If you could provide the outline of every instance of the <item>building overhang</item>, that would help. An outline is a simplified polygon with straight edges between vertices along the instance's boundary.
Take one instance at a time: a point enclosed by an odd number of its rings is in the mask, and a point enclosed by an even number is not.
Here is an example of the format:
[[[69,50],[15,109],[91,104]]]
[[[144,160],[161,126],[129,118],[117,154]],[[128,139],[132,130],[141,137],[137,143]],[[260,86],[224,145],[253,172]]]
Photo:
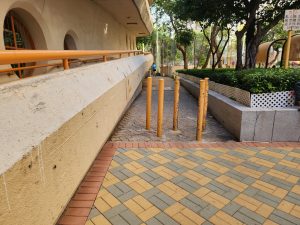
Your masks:
[[[93,0],[96,2],[107,11],[118,21],[137,36],[146,36],[152,33],[153,29],[153,25],[151,19],[149,3],[154,2],[150,0]]]

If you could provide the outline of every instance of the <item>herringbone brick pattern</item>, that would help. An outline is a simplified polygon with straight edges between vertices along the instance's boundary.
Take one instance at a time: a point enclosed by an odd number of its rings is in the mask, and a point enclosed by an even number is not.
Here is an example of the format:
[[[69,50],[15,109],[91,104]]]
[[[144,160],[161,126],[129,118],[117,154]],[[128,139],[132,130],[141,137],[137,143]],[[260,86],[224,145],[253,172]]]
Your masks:
[[[157,225],[164,224],[185,224],[189,225],[198,224],[300,224],[300,147],[275,146],[259,147],[243,145],[229,146],[205,147],[173,147],[171,145],[167,148],[163,147],[118,148],[89,216],[86,225],[104,225],[108,224],[123,225],[153,224]]]

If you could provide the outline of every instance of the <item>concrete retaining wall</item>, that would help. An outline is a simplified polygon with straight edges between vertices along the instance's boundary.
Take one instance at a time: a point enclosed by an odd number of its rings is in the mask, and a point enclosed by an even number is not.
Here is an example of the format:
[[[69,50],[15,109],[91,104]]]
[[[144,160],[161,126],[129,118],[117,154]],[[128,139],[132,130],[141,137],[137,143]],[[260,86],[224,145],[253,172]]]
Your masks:
[[[42,225],[54,224],[72,196],[78,185],[101,148],[109,137],[125,109],[132,100],[134,95],[141,86],[141,82],[153,59],[149,56],[137,56],[79,68],[61,72],[18,81],[0,86],[0,211],[0,224],[33,225]]]
[[[252,109],[242,105],[224,96],[210,90],[209,95],[209,111],[222,125],[240,141],[261,141],[265,142],[280,141],[293,141],[300,142],[300,113],[297,108],[284,108],[262,109],[258,108]],[[193,82],[183,78],[181,78],[181,83],[194,97],[198,98],[199,94],[199,85]]]

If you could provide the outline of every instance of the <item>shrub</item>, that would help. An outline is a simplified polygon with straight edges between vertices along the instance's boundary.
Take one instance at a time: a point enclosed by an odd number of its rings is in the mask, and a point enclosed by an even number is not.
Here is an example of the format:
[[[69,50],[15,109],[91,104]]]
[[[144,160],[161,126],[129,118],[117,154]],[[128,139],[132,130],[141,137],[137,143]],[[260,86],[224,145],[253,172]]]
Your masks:
[[[192,69],[190,70],[178,70],[177,72],[190,75],[201,78],[207,77],[211,80],[218,83],[235,87],[248,91],[253,94],[268,93],[273,92],[288,91],[293,90],[295,85],[297,81],[300,81],[300,69],[287,69],[289,70],[281,69],[256,69],[248,70],[236,71],[232,69],[218,69],[214,71],[209,69],[200,70],[198,69]]]

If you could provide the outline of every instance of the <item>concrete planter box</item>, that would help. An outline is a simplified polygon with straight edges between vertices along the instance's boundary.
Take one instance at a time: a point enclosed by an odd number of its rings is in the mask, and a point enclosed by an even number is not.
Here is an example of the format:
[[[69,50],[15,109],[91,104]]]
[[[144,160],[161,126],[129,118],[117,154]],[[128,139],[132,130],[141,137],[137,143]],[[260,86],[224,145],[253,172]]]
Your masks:
[[[236,101],[246,106],[253,108],[270,108],[279,107],[284,108],[293,107],[295,102],[295,96],[293,91],[278,92],[272,93],[256,94],[252,94],[249,92],[238,88],[225,85],[211,81],[210,80],[209,85],[211,90]],[[195,77],[191,75],[183,74],[179,74],[180,77],[191,81],[199,84],[200,78]]]
[[[264,142],[287,141],[291,141],[300,142],[300,113],[297,108],[293,107],[287,108],[274,108],[270,109],[260,108],[253,108],[247,107],[241,104],[213,91],[209,91],[209,110],[212,115],[231,133],[240,141],[260,141]],[[198,98],[199,92],[199,85],[182,77],[181,83],[194,97]]]

